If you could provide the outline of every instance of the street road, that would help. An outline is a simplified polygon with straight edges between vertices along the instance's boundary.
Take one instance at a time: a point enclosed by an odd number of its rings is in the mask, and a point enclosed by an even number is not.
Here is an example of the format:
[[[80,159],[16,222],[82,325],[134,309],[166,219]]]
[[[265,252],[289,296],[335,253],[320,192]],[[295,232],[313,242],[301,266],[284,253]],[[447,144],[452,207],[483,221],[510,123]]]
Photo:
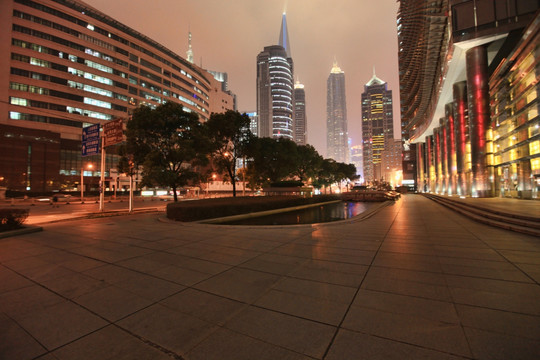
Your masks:
[[[25,223],[32,225],[85,216],[91,213],[99,213],[99,203],[94,199],[85,199],[85,203],[81,204],[80,199],[74,199],[68,202],[62,199],[54,205],[46,201],[41,201],[29,199],[23,200],[19,198],[14,201],[8,200],[0,204],[0,207],[19,208],[25,208],[30,210],[29,216]],[[153,200],[149,198],[144,199],[136,198],[133,206],[135,210],[155,208],[160,211],[164,211],[168,201],[163,201],[157,198]],[[104,212],[117,211],[129,211],[129,203],[127,198],[120,200],[112,200],[106,199],[104,205]]]

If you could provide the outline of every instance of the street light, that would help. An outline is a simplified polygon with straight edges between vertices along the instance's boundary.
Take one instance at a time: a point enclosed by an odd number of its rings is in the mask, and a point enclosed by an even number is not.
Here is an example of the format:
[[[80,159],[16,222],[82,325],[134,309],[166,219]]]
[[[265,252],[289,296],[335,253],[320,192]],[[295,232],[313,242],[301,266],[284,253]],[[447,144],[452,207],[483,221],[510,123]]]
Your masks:
[[[85,203],[84,202],[84,165],[81,169],[81,204]],[[89,170],[93,168],[93,164],[87,164],[87,169]]]

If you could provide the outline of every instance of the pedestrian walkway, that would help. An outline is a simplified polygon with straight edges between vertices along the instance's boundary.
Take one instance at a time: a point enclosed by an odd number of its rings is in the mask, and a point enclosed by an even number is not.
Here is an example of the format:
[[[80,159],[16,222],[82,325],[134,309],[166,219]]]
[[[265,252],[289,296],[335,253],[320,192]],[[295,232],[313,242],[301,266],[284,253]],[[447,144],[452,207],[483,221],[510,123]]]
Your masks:
[[[424,197],[410,194],[384,207],[367,219],[317,225],[249,227],[176,223],[162,219],[164,214],[145,214],[107,218],[77,220],[44,225],[44,231],[0,240],[0,359],[16,359],[322,359],[540,359],[540,239],[476,223]]]

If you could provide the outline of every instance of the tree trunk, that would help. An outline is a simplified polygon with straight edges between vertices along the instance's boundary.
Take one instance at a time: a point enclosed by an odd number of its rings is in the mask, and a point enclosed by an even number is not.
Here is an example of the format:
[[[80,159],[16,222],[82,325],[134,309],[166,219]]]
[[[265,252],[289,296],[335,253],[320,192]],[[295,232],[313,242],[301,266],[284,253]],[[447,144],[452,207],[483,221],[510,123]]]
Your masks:
[[[176,186],[172,186],[173,194],[173,196],[174,202],[178,202],[177,192],[176,189],[177,189]]]
[[[230,177],[233,188],[233,197],[236,197],[236,182],[235,171],[235,167],[233,166],[234,167],[230,168],[227,169]]]

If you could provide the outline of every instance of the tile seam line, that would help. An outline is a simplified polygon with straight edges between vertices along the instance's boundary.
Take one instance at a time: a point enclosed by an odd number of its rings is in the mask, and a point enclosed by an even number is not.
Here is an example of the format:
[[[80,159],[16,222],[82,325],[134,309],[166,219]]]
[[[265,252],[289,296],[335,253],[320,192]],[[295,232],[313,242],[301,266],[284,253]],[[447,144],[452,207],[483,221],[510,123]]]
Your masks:
[[[374,261],[377,256],[395,221],[399,214],[402,210],[403,206],[403,199],[398,200],[400,206],[398,210],[391,212],[393,218],[386,231],[385,234],[373,256],[373,257],[369,265],[348,306],[340,322],[336,328],[335,332],[323,355],[322,359],[326,359],[331,348],[332,347],[339,332],[342,327],[343,323],[349,312],[368,274],[373,265]],[[379,211],[373,215],[374,217],[381,216]],[[390,207],[385,207],[386,209]]]
[[[470,356],[473,357],[474,355],[473,349],[470,341],[465,330],[465,325],[464,325],[461,317],[456,305],[454,296],[448,283],[447,274],[443,269],[441,261],[441,257],[438,254],[434,255],[437,260],[437,262],[441,271],[442,277],[444,281],[444,284],[448,292],[450,298],[450,302],[457,318],[459,327],[462,335],[465,340]],[[453,219],[453,222],[460,227],[465,227],[461,223]],[[423,224],[425,228],[427,224],[425,217],[423,218]],[[476,235],[472,234],[475,238],[479,240]],[[449,210],[447,207],[443,206],[444,209]],[[436,202],[436,204],[442,206],[442,205]]]
[[[235,299],[229,298],[225,296],[213,293],[209,291],[197,288],[196,286],[228,271],[235,269],[245,269],[240,266],[252,260],[273,252],[277,248],[290,244],[296,241],[300,238],[309,236],[315,229],[310,232],[305,234],[301,234],[287,242],[261,253],[254,257],[246,260],[236,265],[230,265],[230,267],[203,280],[201,280],[185,288],[178,292],[179,293],[183,292],[189,289],[204,292],[212,295],[242,303],[246,306],[254,306],[258,299],[265,295],[271,288],[256,299],[250,302],[246,302]],[[189,354],[192,350],[196,348],[212,335],[216,333],[216,330],[210,332],[185,353]],[[227,319],[223,324],[214,324],[216,329],[223,328],[230,330],[232,330],[225,326],[233,319],[239,315],[235,313],[231,318]],[[177,294],[172,294],[166,298],[168,298]],[[257,270],[247,269],[253,271],[259,271]],[[261,338],[256,340],[263,341]],[[164,301],[163,299],[158,302]],[[288,349],[286,350],[293,351]],[[182,360],[183,358],[178,359]]]
[[[106,325],[100,327],[90,332],[56,347],[52,349],[49,349],[30,334],[30,336],[48,351],[44,354],[39,355],[39,357],[49,354],[88,336],[104,329],[109,326],[113,326],[133,336],[146,344],[155,348],[169,356],[171,356],[177,360],[184,360],[184,358],[172,351],[150,341],[131,332],[116,323],[138,312],[158,304],[161,300],[152,302],[152,303],[140,309],[117,320],[112,321],[104,317],[83,305],[67,297],[24,275],[4,265],[5,267],[22,277],[30,281],[36,285],[60,297],[66,301],[74,305],[87,311],[97,317],[106,322]],[[180,291],[170,295],[169,297],[181,292],[185,290],[185,289],[180,290]],[[21,326],[24,330],[24,331],[28,333],[25,328]],[[18,322],[13,319],[20,327]],[[115,286],[112,283],[111,286]]]

